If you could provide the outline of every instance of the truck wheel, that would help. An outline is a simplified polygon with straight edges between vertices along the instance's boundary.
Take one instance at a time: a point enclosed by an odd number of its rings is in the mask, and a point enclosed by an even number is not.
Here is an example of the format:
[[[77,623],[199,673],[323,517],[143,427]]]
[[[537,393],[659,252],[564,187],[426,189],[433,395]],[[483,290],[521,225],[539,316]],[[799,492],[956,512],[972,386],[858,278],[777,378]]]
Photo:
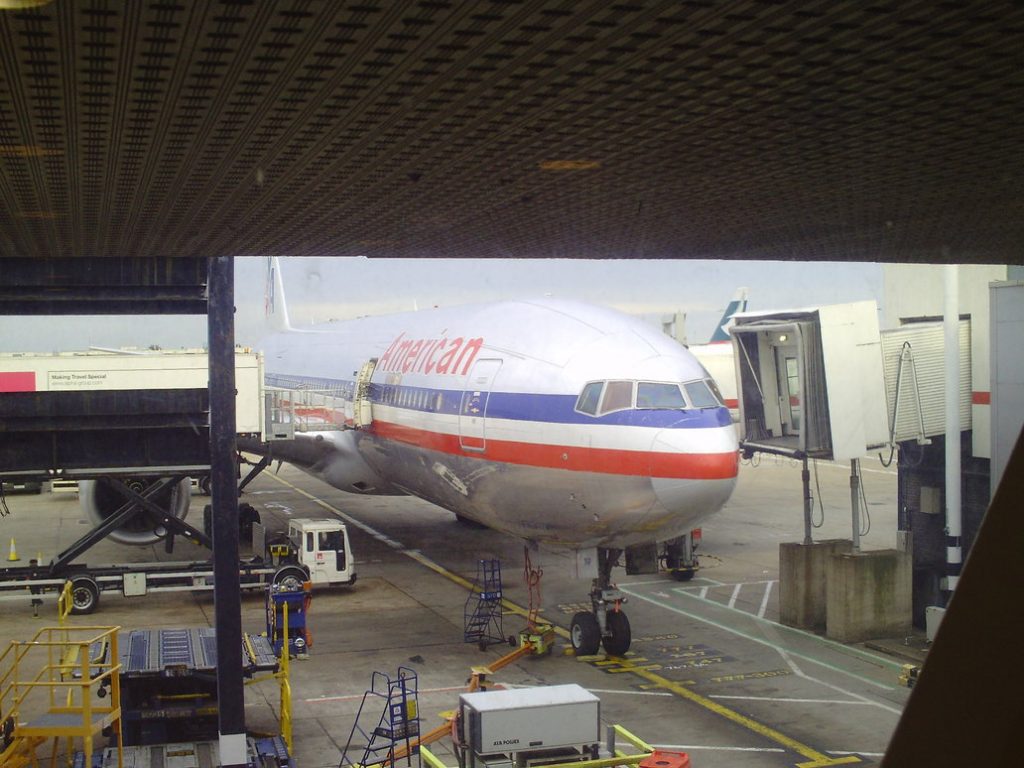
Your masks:
[[[288,591],[301,591],[303,588],[303,584],[308,578],[306,572],[298,566],[294,565],[287,565],[280,568],[273,576],[272,583],[281,590]]]
[[[72,580],[72,586],[71,590],[72,602],[70,613],[74,615],[85,615],[93,613],[97,608],[99,600],[99,590],[96,582],[89,578],[78,578]]]

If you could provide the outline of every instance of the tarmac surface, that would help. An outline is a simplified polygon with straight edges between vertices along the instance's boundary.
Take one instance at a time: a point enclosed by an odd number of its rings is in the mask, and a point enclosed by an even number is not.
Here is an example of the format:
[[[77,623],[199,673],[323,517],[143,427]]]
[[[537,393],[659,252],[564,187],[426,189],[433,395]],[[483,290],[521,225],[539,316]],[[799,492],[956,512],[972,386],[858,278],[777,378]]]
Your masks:
[[[573,578],[574,559],[565,553],[530,551],[531,564],[542,569],[541,612],[560,632],[552,655],[519,660],[492,675],[493,682],[507,687],[578,683],[600,697],[602,725],[619,723],[652,745],[689,752],[694,768],[852,764],[871,765],[880,760],[910,692],[897,681],[901,665],[919,658],[920,637],[882,639],[874,644],[845,645],[778,624],[778,544],[804,539],[799,463],[766,456],[743,465],[737,490],[725,509],[703,526],[702,569],[691,582],[676,582],[666,575],[627,576],[619,569],[613,576],[629,600],[625,606],[633,631],[633,646],[625,658],[573,657],[566,632],[573,613],[587,606],[588,581]],[[480,559],[498,558],[502,563],[505,597],[517,606],[503,616],[503,637],[522,629],[530,597],[523,581],[523,541],[460,523],[448,512],[413,498],[360,497],[340,492],[286,466],[278,473],[264,472],[243,495],[271,530],[283,530],[289,517],[340,517],[347,522],[359,575],[355,586],[316,590],[308,619],[313,641],[309,657],[291,664],[295,754],[299,768],[337,767],[374,671],[396,677],[400,666],[416,671],[423,732],[443,723],[441,713],[454,709],[474,665],[487,665],[509,651],[507,643],[484,649],[463,642],[464,608]],[[32,556],[45,562],[88,529],[74,491],[7,496],[11,514],[0,521],[3,543],[13,538],[23,565]],[[212,626],[213,595],[204,593],[127,598],[105,592],[95,615],[72,618],[75,623],[133,628]],[[863,550],[892,548],[896,537],[896,469],[865,459],[862,480],[870,524],[861,519]],[[815,539],[850,538],[852,523],[848,467],[819,462],[811,475],[815,498]],[[204,559],[208,553],[185,542],[169,556],[161,547],[127,547],[106,540],[80,558],[89,563]],[[0,640],[29,639],[38,627],[56,623],[53,602],[44,603],[35,619],[28,598],[0,604]],[[277,731],[278,690],[266,681],[246,688],[246,724],[251,731]],[[244,631],[265,631],[264,598],[248,591],[241,599]],[[457,764],[447,738],[429,747],[448,766]],[[193,495],[190,522],[201,521],[206,497]],[[374,710],[361,725],[381,716]]]

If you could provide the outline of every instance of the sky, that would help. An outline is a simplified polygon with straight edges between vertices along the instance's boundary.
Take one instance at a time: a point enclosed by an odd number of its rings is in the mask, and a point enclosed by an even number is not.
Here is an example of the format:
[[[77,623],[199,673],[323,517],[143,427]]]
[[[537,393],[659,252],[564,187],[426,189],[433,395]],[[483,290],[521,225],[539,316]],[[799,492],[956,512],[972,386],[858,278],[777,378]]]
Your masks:
[[[353,317],[503,299],[549,296],[576,299],[648,316],[683,312],[688,343],[706,343],[737,287],[749,288],[748,310],[786,309],[869,300],[882,304],[882,266],[861,262],[794,262],[694,260],[595,260],[282,258],[282,273],[286,298],[293,326]],[[0,352],[47,352],[81,350],[91,347],[205,347],[206,339],[205,317],[98,316],[41,318],[0,317]],[[266,259],[253,257],[235,259],[236,342],[253,346],[266,331],[263,323]]]

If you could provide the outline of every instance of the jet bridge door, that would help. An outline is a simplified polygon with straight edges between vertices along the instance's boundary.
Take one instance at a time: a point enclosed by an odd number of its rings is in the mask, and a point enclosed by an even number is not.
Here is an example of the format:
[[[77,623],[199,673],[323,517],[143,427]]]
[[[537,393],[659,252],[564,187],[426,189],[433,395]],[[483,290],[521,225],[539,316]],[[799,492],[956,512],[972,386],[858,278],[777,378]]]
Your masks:
[[[461,401],[459,415],[460,447],[465,451],[484,452],[486,448],[485,422],[488,402],[493,381],[502,364],[501,359],[478,359],[471,370]]]

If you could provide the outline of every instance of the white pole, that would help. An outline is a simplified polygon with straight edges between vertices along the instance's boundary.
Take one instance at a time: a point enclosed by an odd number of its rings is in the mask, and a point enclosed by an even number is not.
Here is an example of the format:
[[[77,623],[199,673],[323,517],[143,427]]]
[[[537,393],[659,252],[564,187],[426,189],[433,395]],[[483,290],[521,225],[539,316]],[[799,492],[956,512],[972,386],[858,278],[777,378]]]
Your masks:
[[[944,329],[945,351],[945,453],[947,574],[946,589],[951,592],[955,589],[960,573],[962,561],[961,475],[960,372],[959,322],[958,301],[958,265],[948,263],[949,251],[944,249],[943,254],[947,261],[944,276]]]

